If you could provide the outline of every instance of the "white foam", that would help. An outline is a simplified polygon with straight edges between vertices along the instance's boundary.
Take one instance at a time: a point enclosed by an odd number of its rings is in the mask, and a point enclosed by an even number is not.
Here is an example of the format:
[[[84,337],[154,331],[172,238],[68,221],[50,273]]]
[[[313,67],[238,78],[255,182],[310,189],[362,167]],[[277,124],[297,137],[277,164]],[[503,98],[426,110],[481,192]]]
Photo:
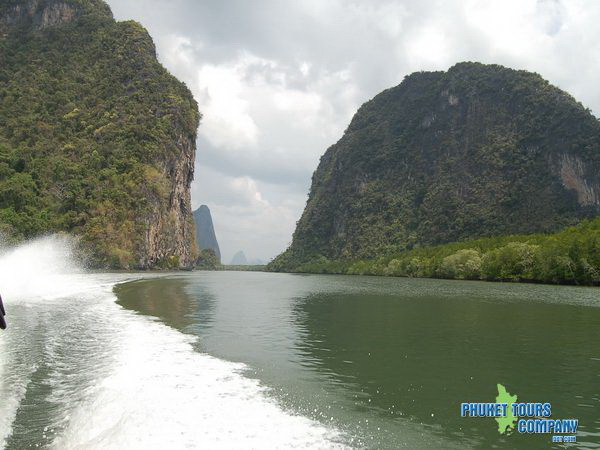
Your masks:
[[[0,254],[0,292],[7,303],[15,303],[19,302],[34,303],[38,301],[48,302],[57,298],[62,298],[80,291],[93,288],[93,283],[85,282],[80,275],[84,273],[74,261],[72,240],[65,236],[47,236],[14,248],[4,248]]]
[[[8,329],[0,334],[0,414],[0,447],[4,447],[12,430],[11,425],[15,418],[17,411],[31,381],[33,373],[38,369],[44,347],[34,340],[35,333],[41,331],[40,326],[46,321],[42,314],[47,313],[49,306],[64,303],[79,292],[93,292],[99,284],[91,279],[74,263],[72,242],[67,236],[47,236],[16,247],[7,247],[4,242],[0,242],[0,290],[7,312]]]
[[[289,415],[268,399],[259,383],[240,374],[242,366],[197,353],[191,348],[191,339],[156,322],[122,312],[119,316],[123,326],[118,337],[122,342],[113,373],[100,382],[91,398],[76,411],[67,430],[55,443],[55,448],[130,448],[193,448],[202,446],[209,448],[234,447],[253,448],[330,447],[338,434],[304,417]]]
[[[249,448],[321,448],[342,447],[340,433],[308,418],[291,414],[274,402],[259,382],[243,375],[244,366],[222,360],[194,351],[192,338],[149,318],[137,315],[118,306],[112,293],[112,286],[126,275],[84,274],[73,262],[69,242],[61,238],[46,238],[6,252],[0,256],[0,284],[9,312],[9,330],[0,340],[0,446],[8,438],[12,421],[35,367],[36,361],[15,361],[15,354],[31,354],[32,359],[45,357],[53,368],[46,381],[53,389],[47,400],[61,407],[62,414],[49,426],[57,431],[51,446],[58,449]],[[35,352],[27,336],[43,329],[45,342],[43,355]],[[28,312],[25,317],[10,317],[11,303]],[[64,326],[48,322],[49,313],[61,314]],[[10,373],[10,387],[5,376]],[[15,346],[11,354],[6,347]]]
[[[0,339],[0,433],[0,448],[4,448],[6,444],[6,440],[11,432],[11,425],[13,421],[20,402],[25,394],[26,388],[33,370],[27,370],[19,376],[11,376],[5,369],[6,362],[8,358],[6,344],[4,339]]]

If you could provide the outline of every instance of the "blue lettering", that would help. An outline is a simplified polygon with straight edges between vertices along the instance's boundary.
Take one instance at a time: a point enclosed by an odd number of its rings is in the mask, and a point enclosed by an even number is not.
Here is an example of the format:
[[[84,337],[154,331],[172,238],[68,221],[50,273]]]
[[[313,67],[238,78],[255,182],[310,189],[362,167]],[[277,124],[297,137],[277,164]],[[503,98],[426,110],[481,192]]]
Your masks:
[[[469,407],[469,415],[472,416],[477,416],[477,404],[475,403],[471,403]]]
[[[494,406],[495,405],[487,403],[489,404],[483,404],[483,416],[485,417],[489,417],[493,415],[494,407]]]
[[[564,432],[566,433],[570,433],[574,434],[577,432],[578,424],[578,419],[568,419],[563,421],[564,428]]]
[[[518,403],[513,403],[511,406],[512,411],[512,415],[518,417],[519,417],[518,410]]]
[[[545,403],[541,406],[543,406],[542,416],[545,417],[550,417],[551,415],[551,404],[549,403]]]
[[[547,420],[536,420],[532,422],[536,423],[535,424],[535,433],[544,433],[548,432],[548,425],[549,425]]]
[[[466,416],[469,409],[469,403],[462,403],[461,406],[461,416],[464,417]]]
[[[560,433],[562,433],[564,430],[564,423],[561,421],[560,420],[556,420],[555,423],[555,432]]]

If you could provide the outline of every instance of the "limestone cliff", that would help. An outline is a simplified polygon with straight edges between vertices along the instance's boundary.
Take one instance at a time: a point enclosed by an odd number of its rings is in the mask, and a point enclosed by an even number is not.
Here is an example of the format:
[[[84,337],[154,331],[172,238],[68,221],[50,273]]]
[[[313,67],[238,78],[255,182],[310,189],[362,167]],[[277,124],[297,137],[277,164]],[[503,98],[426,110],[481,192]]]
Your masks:
[[[102,0],[5,0],[0,6],[0,171],[0,232],[22,239],[50,232],[64,231],[77,235],[93,266],[126,268],[191,267],[196,256],[189,188],[193,178],[197,129],[200,117],[196,103],[187,87],[172,76],[157,61],[154,43],[144,28],[136,22],[115,22],[108,6]]]
[[[26,1],[20,0],[4,0],[0,8],[0,35],[5,35],[12,29],[19,28],[27,30],[43,30],[67,24],[75,21],[86,15],[112,19],[112,14],[109,7],[103,2],[99,0],[70,0],[30,0]]]
[[[482,237],[552,232],[600,214],[600,122],[570,95],[551,85],[537,74],[491,65],[460,63],[445,72],[420,72],[408,76],[400,85],[382,92],[359,109],[342,138],[325,152],[314,175],[307,205],[295,231],[292,246],[270,266],[275,269],[288,270],[304,262],[331,259],[371,258],[412,248]]]
[[[213,250],[219,264],[221,260],[221,255],[219,245],[216,236],[210,210],[207,205],[201,205],[193,214],[196,230],[196,242],[199,250],[204,250],[209,249]]]

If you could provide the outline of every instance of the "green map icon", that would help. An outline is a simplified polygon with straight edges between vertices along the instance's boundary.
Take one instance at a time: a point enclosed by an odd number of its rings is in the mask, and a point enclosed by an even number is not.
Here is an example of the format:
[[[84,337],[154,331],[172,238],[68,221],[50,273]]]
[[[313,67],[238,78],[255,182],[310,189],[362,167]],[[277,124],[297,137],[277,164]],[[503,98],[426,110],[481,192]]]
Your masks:
[[[507,413],[506,417],[498,417],[495,419],[498,424],[498,430],[500,434],[510,434],[513,430],[517,421],[517,417],[513,415],[511,405],[517,402],[517,395],[511,395],[502,384],[497,384],[498,391],[498,395],[496,399],[496,403],[503,403],[507,404]]]

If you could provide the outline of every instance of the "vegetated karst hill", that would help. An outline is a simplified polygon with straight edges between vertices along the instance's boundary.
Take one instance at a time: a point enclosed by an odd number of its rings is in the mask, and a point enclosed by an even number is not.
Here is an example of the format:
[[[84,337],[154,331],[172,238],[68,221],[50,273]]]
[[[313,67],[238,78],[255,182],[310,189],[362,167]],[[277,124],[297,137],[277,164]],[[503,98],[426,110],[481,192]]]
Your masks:
[[[216,236],[210,210],[207,205],[201,205],[193,214],[196,230],[196,242],[199,250],[213,250],[219,263],[221,260],[221,255],[219,245]]]
[[[369,258],[416,247],[458,241],[468,238],[556,231],[600,213],[600,123],[591,113],[569,95],[533,73],[477,63],[459,63],[445,72],[421,72],[407,76],[401,84],[381,93],[360,108],[341,139],[327,150],[314,174],[308,202],[294,234],[291,246],[270,265],[273,270],[291,270],[300,263],[322,259]]]
[[[193,177],[196,133],[200,117],[196,103],[187,87],[168,73],[157,60],[154,43],[144,28],[134,21],[116,22],[108,6],[101,0],[5,0],[0,5],[0,231],[19,240],[48,232],[65,231],[81,237],[81,243],[91,256],[95,265],[127,268],[174,267],[191,266],[195,257],[194,228],[191,211],[189,188]]]

